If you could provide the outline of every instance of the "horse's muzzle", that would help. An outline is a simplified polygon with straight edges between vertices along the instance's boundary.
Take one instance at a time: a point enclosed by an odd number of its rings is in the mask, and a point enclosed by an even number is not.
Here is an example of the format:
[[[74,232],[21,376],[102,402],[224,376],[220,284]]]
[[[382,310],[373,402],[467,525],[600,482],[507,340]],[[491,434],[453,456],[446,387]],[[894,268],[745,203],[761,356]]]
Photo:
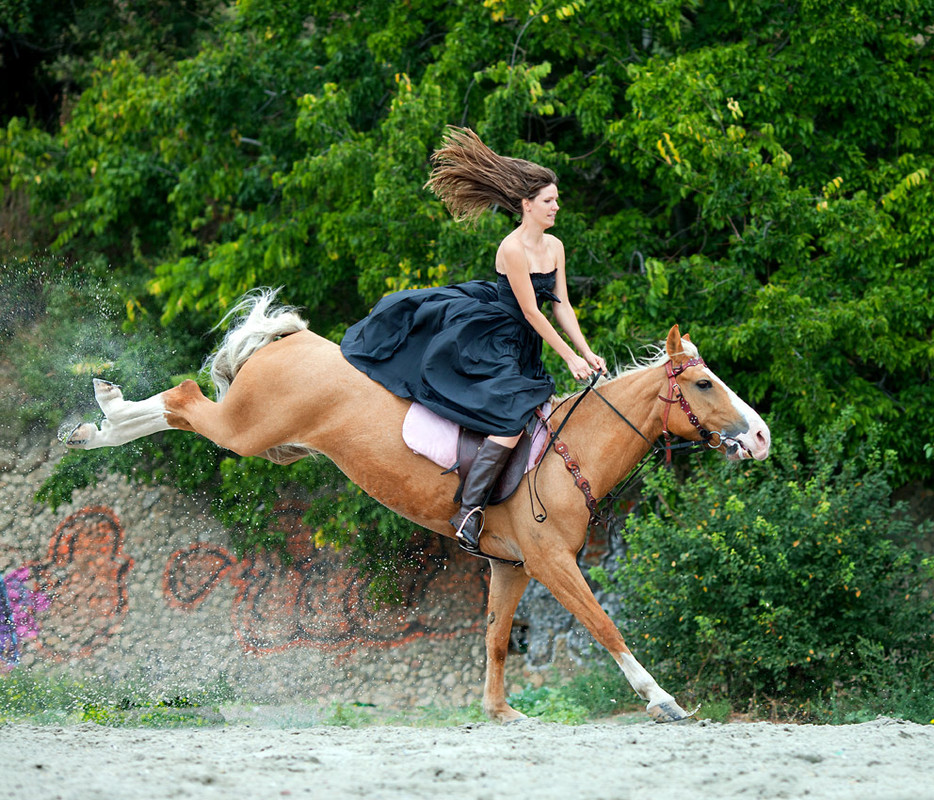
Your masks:
[[[771,441],[769,428],[763,423],[745,432],[733,435],[723,435],[723,451],[729,460],[742,460],[750,458],[757,460],[764,460],[769,454]]]

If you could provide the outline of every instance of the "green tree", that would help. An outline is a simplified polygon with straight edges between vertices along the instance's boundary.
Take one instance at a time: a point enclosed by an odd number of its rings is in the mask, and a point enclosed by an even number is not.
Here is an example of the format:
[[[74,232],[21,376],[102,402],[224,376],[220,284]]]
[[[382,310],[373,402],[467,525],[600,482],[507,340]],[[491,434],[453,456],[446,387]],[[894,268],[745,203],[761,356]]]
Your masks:
[[[5,124],[14,116],[27,117],[50,130],[55,128],[61,113],[67,113],[67,98],[84,89],[88,69],[94,57],[111,58],[123,51],[139,52],[140,58],[156,67],[193,52],[202,38],[208,34],[224,7],[215,0],[150,0],[144,3],[125,3],[114,0],[76,0],[67,4],[45,0],[0,0],[0,84],[5,88],[0,94],[0,124]]]

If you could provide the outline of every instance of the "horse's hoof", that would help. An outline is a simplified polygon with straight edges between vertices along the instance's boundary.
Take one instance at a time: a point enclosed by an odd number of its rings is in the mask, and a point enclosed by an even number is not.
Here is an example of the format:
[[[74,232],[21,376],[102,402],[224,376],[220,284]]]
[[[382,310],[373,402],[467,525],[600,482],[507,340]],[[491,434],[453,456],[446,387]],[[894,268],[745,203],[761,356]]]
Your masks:
[[[87,423],[80,423],[70,428],[66,426],[60,429],[58,435],[58,439],[66,446],[70,448],[82,448],[86,446],[89,441],[89,437],[81,435],[78,433]]]
[[[122,389],[118,384],[98,378],[93,378],[94,393],[98,404],[111,402],[123,399]]]
[[[490,719],[501,724],[512,724],[530,720],[528,716],[507,705],[503,709],[485,710],[485,712]]]
[[[660,723],[685,723],[694,721],[694,716],[698,709],[695,709],[694,712],[688,713],[673,700],[663,701],[647,707],[647,711],[654,721]]]

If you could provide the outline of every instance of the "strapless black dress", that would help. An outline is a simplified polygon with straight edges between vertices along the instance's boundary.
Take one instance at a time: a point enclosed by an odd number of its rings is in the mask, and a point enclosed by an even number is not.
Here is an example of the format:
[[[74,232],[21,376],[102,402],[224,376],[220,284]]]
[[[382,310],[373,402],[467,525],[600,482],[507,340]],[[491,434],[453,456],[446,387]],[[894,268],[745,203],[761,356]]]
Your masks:
[[[541,362],[542,338],[527,322],[505,275],[499,275],[497,282],[475,281],[443,287],[400,291],[381,299],[368,316],[350,328],[341,342],[341,351],[349,362],[397,396],[418,402],[443,417],[480,433],[511,436],[521,432],[538,407],[550,398],[556,386]],[[540,309],[546,300],[559,301],[553,293],[556,272],[530,274]]]

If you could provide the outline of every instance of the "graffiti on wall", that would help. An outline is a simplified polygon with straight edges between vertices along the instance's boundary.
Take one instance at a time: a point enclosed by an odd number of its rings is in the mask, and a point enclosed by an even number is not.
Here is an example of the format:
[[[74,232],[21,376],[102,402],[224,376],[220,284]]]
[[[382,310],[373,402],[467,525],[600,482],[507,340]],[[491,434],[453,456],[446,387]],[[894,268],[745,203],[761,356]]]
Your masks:
[[[30,565],[33,579],[50,601],[49,615],[43,623],[39,642],[46,654],[57,660],[86,657],[105,644],[119,630],[128,611],[127,577],[135,562],[124,551],[124,530],[113,511],[103,506],[88,507],[69,516],[57,527],[50,542],[46,559]]]
[[[452,554],[438,537],[426,537],[423,548],[414,555],[414,562],[399,573],[403,597],[402,606],[376,607],[367,596],[368,584],[342,554],[313,545],[313,532],[301,522],[301,509],[292,506],[278,509],[278,528],[287,533],[288,560],[268,551],[253,552],[238,560],[221,545],[203,542],[179,550],[169,558],[162,581],[168,604],[192,612],[226,579],[236,588],[230,616],[234,632],[245,653],[269,654],[300,646],[349,653],[359,647],[394,647],[420,637],[448,637],[479,630],[478,610],[485,600],[486,580],[480,562],[470,560],[451,569]]]
[[[21,651],[21,643],[37,637],[39,628],[37,618],[40,613],[46,611],[50,604],[46,594],[30,589],[30,571],[28,567],[20,567],[4,575],[0,575],[0,668],[9,669],[20,663]]]
[[[3,590],[0,594],[0,650],[7,665],[18,664],[24,640],[33,639],[44,657],[57,661],[88,656],[104,645],[120,628],[128,610],[127,577],[134,561],[124,553],[124,531],[113,511],[103,506],[86,507],[69,516],[57,526],[50,540],[45,558],[24,564],[2,578]]]
[[[487,578],[481,561],[460,555],[456,546],[435,536],[424,535],[422,545],[399,574],[402,604],[377,606],[368,597],[369,584],[344,554],[314,544],[313,533],[301,520],[303,509],[285,505],[277,510],[278,528],[287,533],[287,558],[270,551],[255,551],[239,558],[218,543],[202,542],[179,549],[164,562],[145,558],[158,571],[162,567],[162,596],[170,607],[189,614],[222,587],[233,587],[230,615],[232,631],[244,653],[266,655],[297,647],[310,647],[347,655],[359,648],[395,647],[422,637],[445,638],[481,630]],[[70,515],[54,529],[44,558],[30,561],[0,576],[0,666],[9,669],[20,663],[25,642],[39,658],[57,661],[85,658],[103,648],[122,628],[130,608],[128,577],[135,561],[125,552],[125,531],[111,508],[93,505]],[[159,584],[159,572],[136,576],[136,582]]]

